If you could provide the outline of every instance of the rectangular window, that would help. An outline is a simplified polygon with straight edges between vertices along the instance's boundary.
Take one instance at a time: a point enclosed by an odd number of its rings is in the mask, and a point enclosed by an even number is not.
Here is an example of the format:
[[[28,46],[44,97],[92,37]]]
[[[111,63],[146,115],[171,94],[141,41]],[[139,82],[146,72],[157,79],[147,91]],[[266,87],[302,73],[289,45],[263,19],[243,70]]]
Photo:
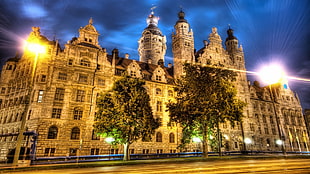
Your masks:
[[[110,154],[118,154],[119,153],[119,149],[111,149],[110,152]]]
[[[5,94],[6,88],[2,87],[1,90],[1,94]]]
[[[162,112],[162,102],[161,101],[157,101],[156,108],[157,113],[158,112]]]
[[[275,135],[276,135],[276,129],[274,128],[272,128],[272,134]]]
[[[157,154],[159,154],[163,153],[163,149],[157,149]]]
[[[264,130],[265,130],[265,134],[269,134],[269,131],[267,127],[265,127]]]
[[[100,86],[104,86],[105,84],[105,80],[104,79],[100,79],[99,77],[98,82],[99,87]]]
[[[79,109],[75,109],[73,112],[74,120],[81,120],[83,114],[83,110]]]
[[[64,99],[65,89],[61,88],[56,88],[54,100],[59,101],[63,101]]]
[[[91,148],[91,155],[99,155],[99,148]]]
[[[156,79],[155,77],[156,81],[161,81],[161,76],[157,75],[156,74]]]
[[[62,110],[63,109],[57,108],[53,108],[52,113],[52,118],[60,118]]]
[[[41,75],[41,82],[46,82],[46,75]]]
[[[68,65],[73,65],[73,60],[71,59],[68,60]]]
[[[136,71],[131,71],[130,73],[131,77],[136,77]]]
[[[77,94],[76,99],[77,102],[84,102],[85,98],[85,91],[83,90],[77,90]]]
[[[77,154],[77,148],[70,148],[69,151],[69,156],[76,156]]]
[[[37,102],[40,103],[42,102],[43,96],[44,91],[43,90],[39,90],[38,94],[38,98]]]
[[[96,134],[94,130],[92,132],[92,140],[100,140],[100,136]]]
[[[67,73],[59,72],[58,77],[59,80],[67,80]]]
[[[45,148],[44,156],[46,157],[47,156],[54,156],[55,152],[55,148]]]
[[[149,154],[149,149],[143,149],[142,152],[144,154]]]
[[[252,123],[250,123],[250,129],[251,131],[255,131],[254,126],[254,124]]]
[[[86,84],[88,79],[88,76],[84,74],[79,74],[79,77],[78,82],[81,83]]]

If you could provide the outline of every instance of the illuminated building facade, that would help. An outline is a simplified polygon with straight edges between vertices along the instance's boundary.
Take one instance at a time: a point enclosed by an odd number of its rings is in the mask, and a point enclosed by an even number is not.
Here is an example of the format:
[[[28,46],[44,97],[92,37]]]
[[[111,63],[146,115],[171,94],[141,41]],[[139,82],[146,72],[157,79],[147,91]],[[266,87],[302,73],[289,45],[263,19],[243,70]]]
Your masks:
[[[0,160],[5,160],[15,147],[21,124],[22,116],[26,116],[26,131],[38,134],[35,152],[37,156],[61,156],[92,155],[116,153],[122,153],[122,147],[112,147],[103,138],[97,137],[93,130],[94,116],[96,112],[96,99],[99,94],[108,90],[112,87],[113,83],[123,72],[127,72],[130,76],[144,79],[146,83],[146,88],[150,96],[154,117],[161,119],[162,125],[157,130],[151,142],[145,142],[139,141],[130,146],[130,152],[135,154],[158,153],[171,153],[180,152],[176,147],[180,144],[181,130],[177,125],[168,125],[169,119],[165,104],[174,98],[174,79],[178,78],[184,73],[182,66],[184,62],[206,65],[207,63],[220,64],[224,67],[239,70],[235,85],[238,90],[238,97],[247,103],[244,112],[245,116],[242,123],[233,128],[227,123],[220,125],[223,137],[223,150],[230,151],[250,150],[277,151],[282,149],[276,142],[282,134],[285,139],[285,146],[287,151],[301,151],[308,150],[308,137],[300,103],[298,97],[284,84],[277,86],[271,96],[268,87],[262,87],[256,82],[252,85],[248,82],[245,71],[245,61],[242,47],[238,43],[238,39],[233,35],[233,31],[230,27],[227,32],[228,35],[223,48],[222,40],[215,27],[213,28],[203,48],[194,52],[194,34],[185,18],[185,13],[181,11],[174,27],[175,31],[172,36],[172,49],[174,57],[174,66],[164,67],[164,56],[166,52],[166,38],[157,26],[158,19],[153,12],[147,17],[147,26],[142,33],[138,49],[140,61],[129,59],[129,55],[125,54],[123,58],[119,56],[118,50],[114,49],[111,55],[99,45],[98,40],[99,33],[94,26],[91,18],[87,26],[79,28],[79,37],[72,38],[62,49],[57,41],[51,41],[40,34],[39,28],[33,28],[28,40],[37,39],[46,46],[46,53],[38,54],[38,62],[34,63],[34,54],[26,50],[22,56],[9,59],[2,68],[0,83]],[[199,144],[191,143],[185,151],[195,151],[200,149]],[[31,147],[31,136],[25,136],[22,146]],[[247,137],[250,141],[245,145],[244,141]],[[27,91],[32,83],[32,92]],[[28,104],[29,110],[24,109]],[[31,73],[35,66],[34,74]],[[26,99],[29,94],[31,99]]]

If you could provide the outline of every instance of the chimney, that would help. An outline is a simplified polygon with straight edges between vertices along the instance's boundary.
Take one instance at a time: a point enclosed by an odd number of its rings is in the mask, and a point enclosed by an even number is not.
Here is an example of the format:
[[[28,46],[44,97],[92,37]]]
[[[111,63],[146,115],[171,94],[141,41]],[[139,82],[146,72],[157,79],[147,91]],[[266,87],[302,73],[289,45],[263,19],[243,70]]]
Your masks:
[[[129,58],[129,54],[127,52],[125,55],[126,60],[127,59]]]

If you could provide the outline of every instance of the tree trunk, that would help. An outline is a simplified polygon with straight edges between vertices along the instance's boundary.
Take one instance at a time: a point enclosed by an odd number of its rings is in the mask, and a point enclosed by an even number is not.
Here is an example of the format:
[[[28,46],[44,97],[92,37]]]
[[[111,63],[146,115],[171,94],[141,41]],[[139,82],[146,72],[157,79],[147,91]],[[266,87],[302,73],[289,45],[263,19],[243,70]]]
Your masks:
[[[218,145],[218,150],[219,156],[222,156],[221,147],[222,146],[221,141],[221,136],[219,126],[219,121],[217,124],[217,131]]]
[[[130,144],[129,143],[125,143],[124,146],[124,155],[123,160],[125,161],[129,161],[130,159],[129,148]]]
[[[208,126],[204,125],[206,126],[203,126],[203,137],[202,146],[203,144],[202,150],[203,154],[202,154],[204,158],[208,158]]]

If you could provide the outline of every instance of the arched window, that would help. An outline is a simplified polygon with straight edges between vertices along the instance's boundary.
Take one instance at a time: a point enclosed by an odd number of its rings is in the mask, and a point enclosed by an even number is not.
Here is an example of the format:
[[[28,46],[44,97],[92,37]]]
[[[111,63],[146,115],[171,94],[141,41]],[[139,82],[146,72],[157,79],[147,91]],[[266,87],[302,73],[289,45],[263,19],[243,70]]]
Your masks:
[[[51,126],[48,131],[48,137],[46,138],[51,139],[57,139],[58,129],[56,126]]]
[[[76,120],[81,120],[83,114],[83,110],[79,107],[75,107],[77,108],[74,108],[73,115],[73,119]]]
[[[156,142],[162,142],[162,134],[159,132],[157,132],[156,135]]]
[[[174,143],[175,142],[175,138],[174,133],[170,133],[169,136],[169,143]]]
[[[74,127],[71,132],[71,139],[78,140],[80,137],[80,129],[78,127]]]

